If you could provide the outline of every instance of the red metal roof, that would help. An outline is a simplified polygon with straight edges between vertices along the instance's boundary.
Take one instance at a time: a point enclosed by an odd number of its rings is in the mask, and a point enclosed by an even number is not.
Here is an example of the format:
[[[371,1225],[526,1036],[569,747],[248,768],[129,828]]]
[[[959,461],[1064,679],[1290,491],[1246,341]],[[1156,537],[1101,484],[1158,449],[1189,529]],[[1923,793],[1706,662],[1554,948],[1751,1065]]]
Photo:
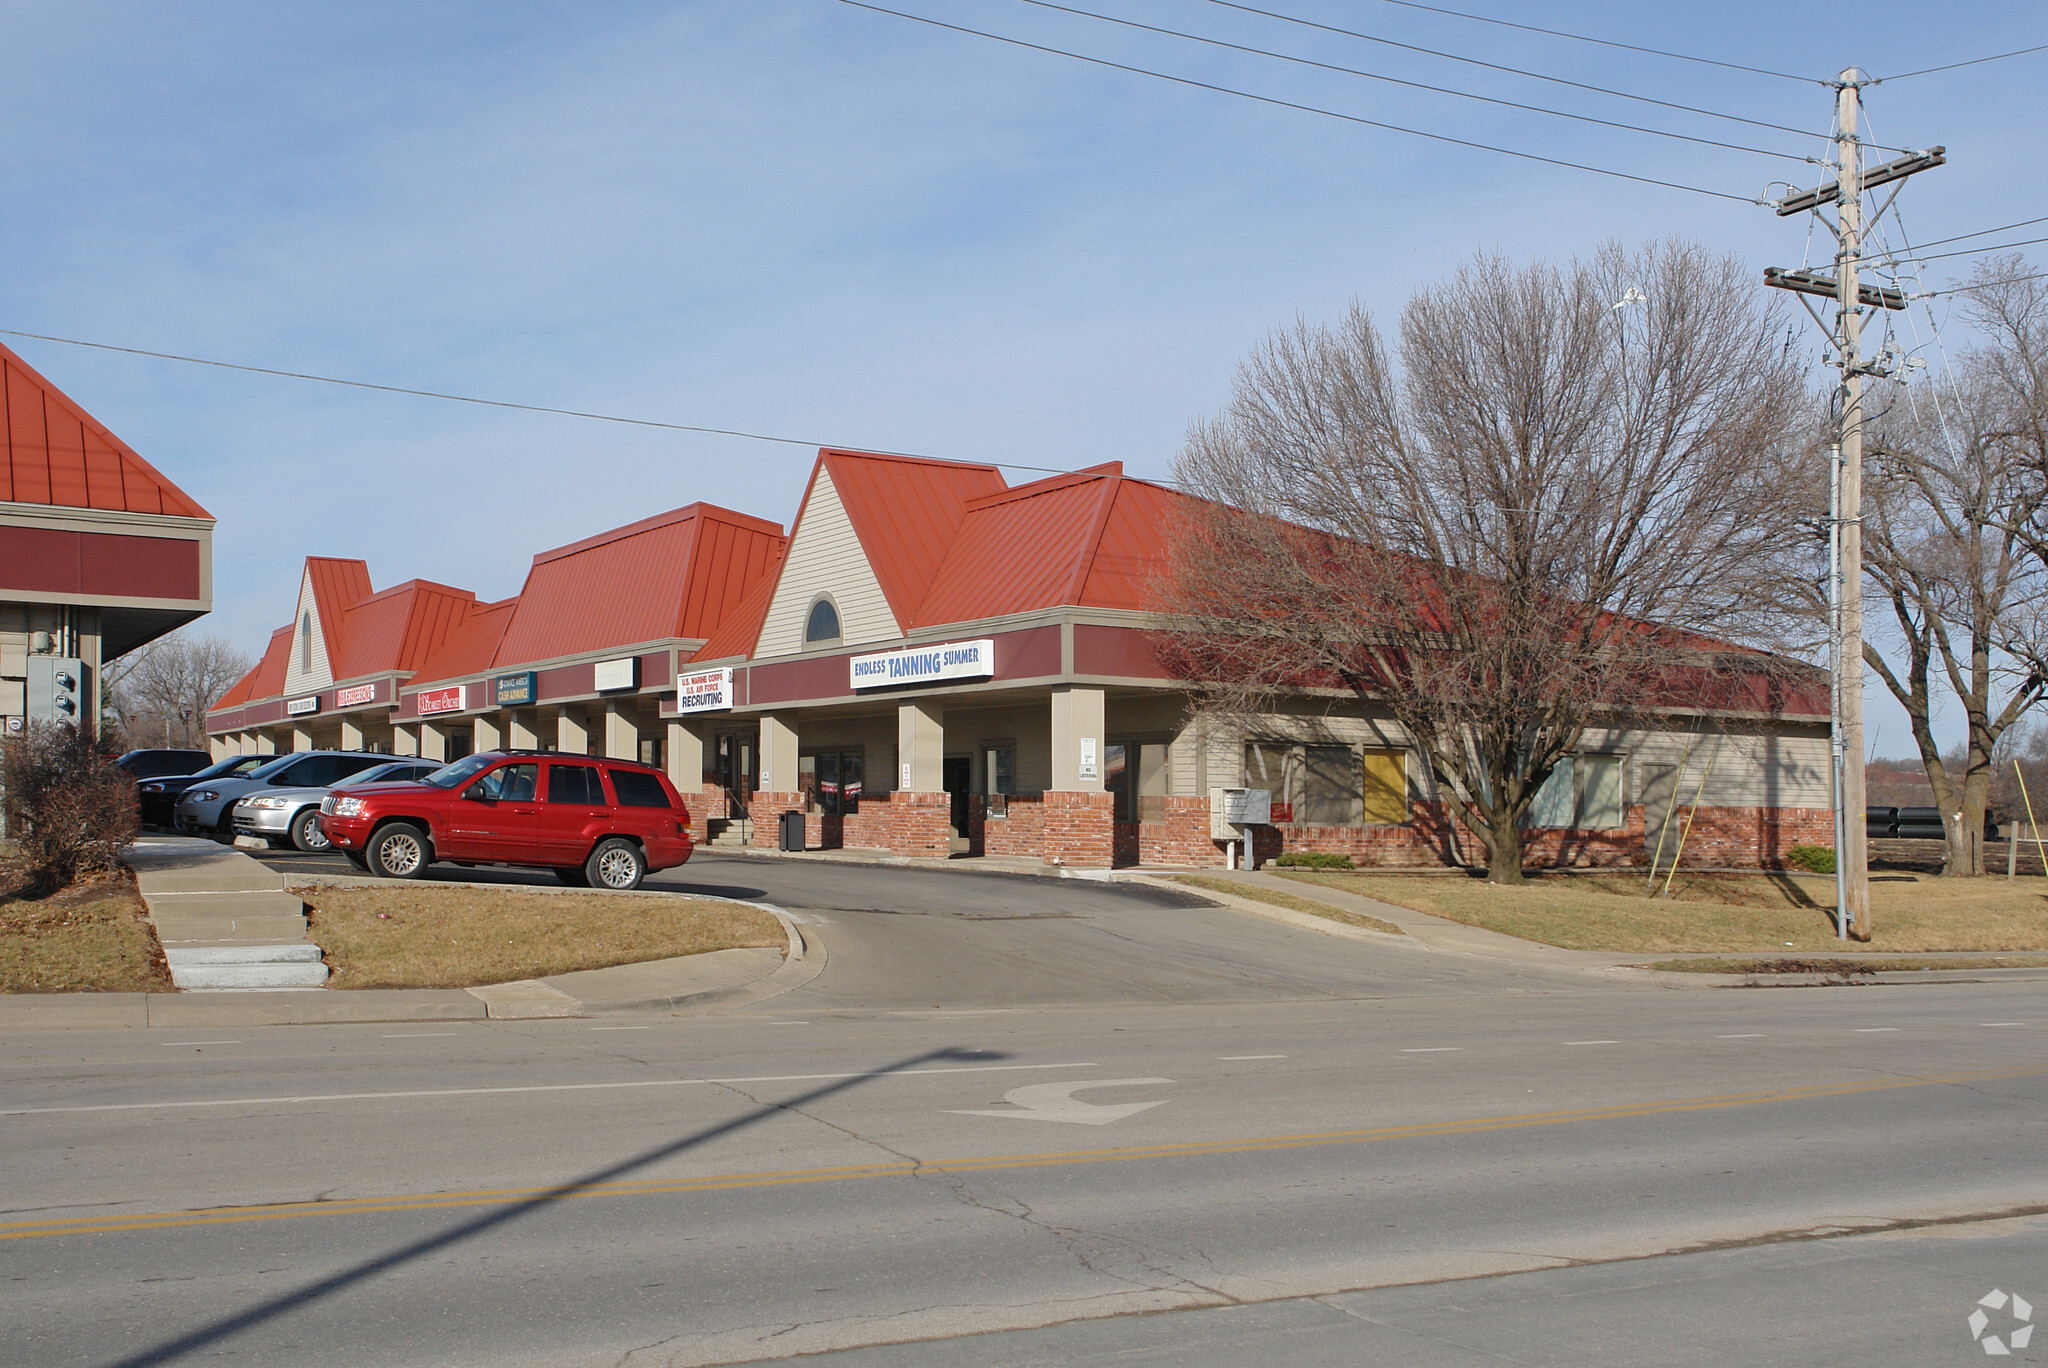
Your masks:
[[[209,712],[239,705],[253,700],[276,696],[282,692],[293,636],[293,627],[275,629],[265,652],[258,663],[209,708]]]
[[[709,636],[702,647],[689,658],[691,663],[752,657],[762,625],[773,598],[787,546],[779,550],[760,578],[734,606],[721,623]]]
[[[488,672],[496,660],[506,628],[511,621],[519,600],[515,597],[490,604],[476,606],[418,665],[413,683],[423,683],[442,679],[472,677]]]
[[[5,345],[0,345],[0,501],[210,518],[210,514]]]
[[[655,640],[707,637],[779,557],[785,541],[780,525],[700,502],[537,555],[499,649],[498,664],[512,665]]]
[[[316,609],[319,617],[330,671],[341,678],[338,667],[344,654],[344,618],[349,607],[371,595],[372,587],[366,563],[362,560],[321,557],[307,557],[306,573],[310,578]]]
[[[996,466],[828,449],[821,451],[818,466],[827,470],[900,628],[907,631],[958,531],[970,500],[1002,492],[1006,485]]]
[[[1163,554],[1161,536],[1182,496],[1152,484],[1122,477],[1120,462],[1049,478],[969,502],[959,531],[914,618],[916,627],[929,627],[1059,606],[1084,606],[1141,610],[1151,608],[1150,586]]]
[[[469,591],[415,579],[369,596],[349,606],[342,619],[340,656],[331,657],[332,675],[338,680],[392,671],[412,671],[477,609],[475,595]]]

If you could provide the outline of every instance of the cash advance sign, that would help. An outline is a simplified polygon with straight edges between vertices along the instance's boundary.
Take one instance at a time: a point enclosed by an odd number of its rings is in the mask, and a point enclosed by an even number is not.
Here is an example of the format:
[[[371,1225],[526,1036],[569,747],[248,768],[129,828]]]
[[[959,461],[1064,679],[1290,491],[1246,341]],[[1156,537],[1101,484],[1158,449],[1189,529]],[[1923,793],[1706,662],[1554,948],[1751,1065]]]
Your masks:
[[[851,686],[855,689],[914,684],[966,678],[986,678],[994,675],[994,643],[992,639],[980,639],[854,657],[850,658]]]

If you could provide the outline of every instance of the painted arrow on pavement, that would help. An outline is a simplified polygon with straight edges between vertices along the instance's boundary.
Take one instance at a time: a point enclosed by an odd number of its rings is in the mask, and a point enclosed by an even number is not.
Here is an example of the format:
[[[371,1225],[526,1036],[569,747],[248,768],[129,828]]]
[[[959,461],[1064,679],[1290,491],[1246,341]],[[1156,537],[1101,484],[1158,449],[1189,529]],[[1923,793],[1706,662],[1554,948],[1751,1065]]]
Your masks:
[[[1167,1078],[1150,1077],[1112,1080],[1090,1080],[1031,1085],[1012,1089],[1004,1094],[1004,1101],[1018,1110],[948,1110],[953,1114],[1097,1125],[1105,1125],[1162,1104],[1163,1100],[1114,1105],[1090,1104],[1071,1096],[1079,1090],[1126,1086],[1169,1084],[1175,1081]]]

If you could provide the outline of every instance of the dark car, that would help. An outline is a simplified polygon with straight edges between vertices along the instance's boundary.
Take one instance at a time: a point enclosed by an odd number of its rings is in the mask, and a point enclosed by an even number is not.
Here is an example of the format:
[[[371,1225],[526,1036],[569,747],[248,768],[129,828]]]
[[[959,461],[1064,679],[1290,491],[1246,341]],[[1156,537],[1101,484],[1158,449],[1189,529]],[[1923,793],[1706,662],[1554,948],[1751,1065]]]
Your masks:
[[[212,762],[207,751],[192,749],[136,749],[123,754],[115,764],[137,781],[157,778],[194,775]]]
[[[225,841],[234,839],[233,808],[244,795],[268,789],[330,787],[374,766],[390,762],[394,757],[381,753],[345,751],[310,751],[271,757],[270,762],[237,777],[210,780],[187,789],[174,806],[175,825],[180,832],[211,835]]]
[[[141,823],[149,826],[172,827],[175,823],[175,808],[178,798],[187,790],[201,781],[219,778],[240,778],[257,768],[278,758],[274,755],[242,755],[230,757],[196,772],[139,781],[137,787]]]
[[[509,865],[552,869],[564,883],[624,891],[637,887],[646,873],[686,863],[693,851],[687,809],[663,772],[637,762],[553,753],[490,751],[458,760],[417,783],[338,785],[322,803],[321,827],[330,842],[357,867],[386,877],[417,878],[437,859],[464,865]]]

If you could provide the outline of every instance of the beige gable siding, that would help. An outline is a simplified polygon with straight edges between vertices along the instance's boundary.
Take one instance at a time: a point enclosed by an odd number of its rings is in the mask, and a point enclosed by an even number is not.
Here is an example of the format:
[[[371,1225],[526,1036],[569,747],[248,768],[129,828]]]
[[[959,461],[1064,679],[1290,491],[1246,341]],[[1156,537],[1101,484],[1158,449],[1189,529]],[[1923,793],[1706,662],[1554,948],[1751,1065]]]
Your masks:
[[[293,638],[285,676],[284,692],[287,697],[296,697],[331,687],[333,681],[322,622],[308,572],[302,578],[302,587],[293,621]],[[300,669],[304,648],[302,637],[307,627],[306,616],[311,613],[311,669]]]
[[[837,606],[845,646],[898,642],[903,636],[826,470],[820,469],[799,525],[794,529],[780,579],[763,624],[756,655],[773,656],[803,651],[803,629],[812,604],[820,594],[830,594]]]
[[[1816,727],[1795,732],[1732,734],[1662,732],[1639,735],[1623,748],[1632,751],[1636,764],[1627,801],[1639,802],[1640,767],[1644,764],[1683,765],[1679,803],[1688,807],[1696,801],[1706,806],[1824,808],[1831,806],[1830,753],[1826,730]]]

